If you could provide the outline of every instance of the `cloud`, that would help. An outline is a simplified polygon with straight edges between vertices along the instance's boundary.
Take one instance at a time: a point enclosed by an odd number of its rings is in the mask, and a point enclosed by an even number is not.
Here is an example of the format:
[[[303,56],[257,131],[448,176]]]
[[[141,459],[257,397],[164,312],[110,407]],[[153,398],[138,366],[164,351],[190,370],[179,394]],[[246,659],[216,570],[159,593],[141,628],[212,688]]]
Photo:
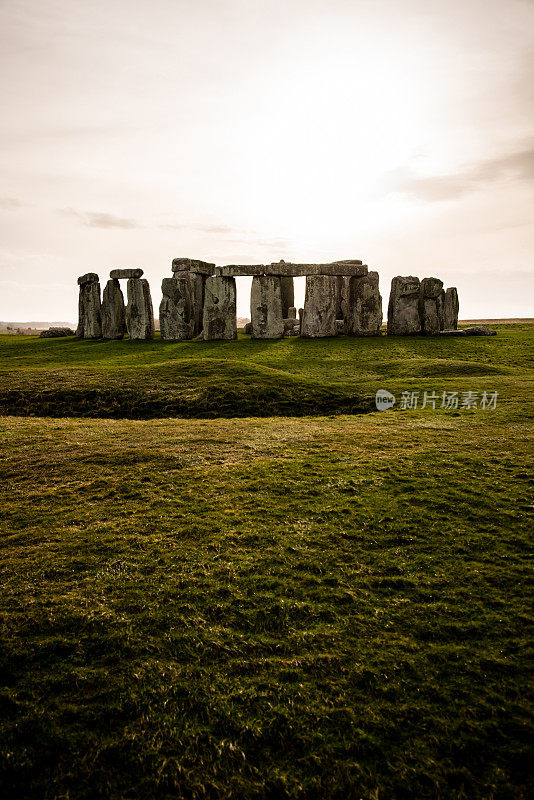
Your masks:
[[[400,193],[410,195],[424,202],[436,202],[456,199],[489,183],[508,178],[526,182],[534,181],[534,145],[500,157],[466,165],[464,169],[456,173],[424,177],[415,177],[409,167],[403,167],[390,173],[388,177],[389,193]]]
[[[140,223],[133,219],[120,217],[104,212],[80,212],[70,208],[60,209],[60,213],[76,217],[81,223],[89,227],[103,228],[108,229],[114,228],[129,229],[134,229],[143,227]]]
[[[16,210],[24,205],[24,203],[16,198],[6,197],[0,197],[0,210]]]
[[[235,233],[236,231],[228,226],[220,225],[187,224],[164,224],[159,226],[164,229],[179,230],[192,230],[210,234],[227,235]]]

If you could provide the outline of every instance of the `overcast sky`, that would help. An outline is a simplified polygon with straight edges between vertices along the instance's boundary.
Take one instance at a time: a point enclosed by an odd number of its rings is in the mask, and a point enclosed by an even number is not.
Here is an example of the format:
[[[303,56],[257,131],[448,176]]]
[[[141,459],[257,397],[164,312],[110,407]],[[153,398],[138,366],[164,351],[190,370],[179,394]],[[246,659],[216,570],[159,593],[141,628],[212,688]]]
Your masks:
[[[143,267],[151,284],[156,316],[162,277],[169,276],[172,257],[187,256],[222,264],[361,259],[379,272],[385,301],[393,275],[435,276],[459,289],[462,318],[534,316],[534,2],[525,0],[125,0],[0,0],[1,103],[0,144],[0,320],[76,320],[78,274],[95,270],[104,284],[112,267]],[[239,315],[250,313],[245,280],[238,287]]]

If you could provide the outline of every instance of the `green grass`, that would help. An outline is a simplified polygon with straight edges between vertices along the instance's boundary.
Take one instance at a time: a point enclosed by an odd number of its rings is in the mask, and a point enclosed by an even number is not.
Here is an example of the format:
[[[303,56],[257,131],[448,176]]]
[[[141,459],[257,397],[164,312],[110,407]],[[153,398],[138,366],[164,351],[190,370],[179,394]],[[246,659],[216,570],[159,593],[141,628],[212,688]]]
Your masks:
[[[323,342],[135,344],[9,338],[2,363],[5,391],[112,389],[116,391],[193,393],[212,380],[232,380],[238,401],[251,373],[260,387],[303,381],[312,400],[334,385],[343,396],[370,397],[376,389],[499,390],[496,411],[398,410],[353,416],[142,420],[0,417],[0,633],[0,793],[15,798],[361,798],[365,800],[528,800],[534,729],[528,695],[532,652],[531,555],[533,465],[531,328],[506,328],[499,336],[481,340],[336,340]]]
[[[125,418],[302,415],[340,413],[357,413],[374,409],[373,396],[379,387],[399,392],[406,389],[494,389],[500,392],[501,402],[515,398],[516,392],[526,393],[533,377],[534,325],[500,325],[498,337],[443,338],[405,337],[354,338],[342,337],[326,340],[285,339],[278,341],[253,341],[241,335],[237,342],[166,342],[92,341],[11,336],[0,339],[0,413],[66,416],[95,416]]]

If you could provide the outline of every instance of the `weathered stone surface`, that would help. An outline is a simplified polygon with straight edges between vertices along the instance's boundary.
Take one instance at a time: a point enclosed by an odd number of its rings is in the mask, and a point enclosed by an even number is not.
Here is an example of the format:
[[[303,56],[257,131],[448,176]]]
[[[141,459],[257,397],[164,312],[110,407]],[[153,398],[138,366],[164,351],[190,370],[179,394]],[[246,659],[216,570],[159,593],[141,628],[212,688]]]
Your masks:
[[[397,276],[392,279],[388,309],[387,330],[388,335],[415,335],[421,333],[421,326],[419,312],[420,281],[417,277],[409,276]]]
[[[186,258],[175,258],[172,262],[172,272],[185,271],[193,272],[209,276],[213,275],[215,271],[215,264],[194,259]]]
[[[344,334],[345,330],[345,324],[343,319],[337,319],[335,320],[336,332],[339,336],[340,335]]]
[[[76,335],[81,338],[90,339],[98,339],[102,337],[101,301],[100,296],[100,284],[97,280],[80,284],[79,297],[79,320]]]
[[[439,335],[446,336],[465,336],[466,334],[464,329],[445,329],[441,331]]]
[[[298,309],[298,314],[299,320],[302,320],[304,311],[303,307]]]
[[[206,279],[203,318],[203,336],[204,340],[237,339],[236,308],[236,286],[234,277],[215,276]]]
[[[203,318],[203,309],[205,286],[207,276],[200,273],[179,270],[174,272],[174,278],[184,278],[189,280],[191,288],[191,298],[193,305],[193,313],[194,321],[193,336],[197,336],[202,332]]]
[[[466,336],[492,336],[497,335],[497,331],[492,330],[488,327],[483,325],[474,326],[463,329]]]
[[[252,331],[252,324],[253,323],[249,322],[245,324],[243,328],[243,333],[247,335],[251,335]]]
[[[300,322],[294,318],[289,318],[283,319],[284,329],[284,335],[294,336],[298,336],[300,333]]]
[[[128,279],[127,286],[127,295],[128,303],[126,309],[126,323],[127,329],[130,339],[135,340],[141,340],[152,339],[154,335],[154,324],[153,309],[149,285],[147,279]]]
[[[313,275],[333,276],[344,275],[348,276],[353,275],[362,275],[367,274],[368,267],[357,260],[342,260],[344,261],[333,262],[325,264],[296,264],[283,262],[275,263],[265,266],[265,274],[269,275],[290,276],[295,277]]]
[[[215,275],[218,276],[230,277],[249,276],[260,276],[264,274],[265,269],[265,265],[227,265],[225,266],[219,266],[215,267]]]
[[[48,329],[40,332],[40,338],[56,338],[68,336],[74,336],[75,332],[71,329],[67,327],[51,327]]]
[[[143,269],[139,268],[127,268],[123,269],[114,269],[110,271],[110,279],[120,279],[141,278],[143,274]]]
[[[436,335],[444,328],[443,319],[443,282],[436,278],[431,277],[422,279],[420,285],[419,308],[419,314],[421,326],[421,332],[426,335]]]
[[[124,297],[120,287],[118,279],[110,279],[107,283],[104,289],[102,303],[102,336],[106,339],[122,339],[126,332],[126,323]]]
[[[346,292],[346,284],[349,279],[345,276],[336,276],[336,285],[335,289],[336,299],[336,319],[344,319],[343,304],[343,300],[345,296]]]
[[[445,290],[444,306],[443,310],[444,326],[444,330],[453,330],[457,329],[459,309],[459,302],[458,293],[456,287],[450,287]]]
[[[297,309],[293,306],[292,306],[288,308],[287,318],[297,319]]]
[[[335,336],[337,332],[336,327],[335,277],[320,275],[309,275],[306,279],[306,285],[305,302],[301,326],[301,336],[308,338],[314,338]]]
[[[289,318],[289,310],[294,304],[294,284],[293,277],[286,276],[281,278],[280,278],[282,302],[282,313],[284,318]]]
[[[88,283],[97,282],[99,281],[99,276],[95,273],[87,273],[77,278],[78,285],[83,285]]]
[[[251,311],[252,337],[259,339],[275,339],[282,338],[284,334],[284,327],[282,305],[282,298],[281,279],[275,276],[255,276],[252,281],[251,294]]]
[[[374,336],[379,335],[383,317],[382,310],[382,299],[379,289],[379,277],[377,272],[373,271],[364,276],[347,278],[342,301],[342,317],[344,321],[344,332],[349,335],[364,336]]]
[[[182,277],[164,278],[162,282],[162,298],[159,309],[159,316],[161,336],[163,340],[175,341],[192,339],[195,333],[195,325],[194,302],[192,291],[192,284],[188,275]]]

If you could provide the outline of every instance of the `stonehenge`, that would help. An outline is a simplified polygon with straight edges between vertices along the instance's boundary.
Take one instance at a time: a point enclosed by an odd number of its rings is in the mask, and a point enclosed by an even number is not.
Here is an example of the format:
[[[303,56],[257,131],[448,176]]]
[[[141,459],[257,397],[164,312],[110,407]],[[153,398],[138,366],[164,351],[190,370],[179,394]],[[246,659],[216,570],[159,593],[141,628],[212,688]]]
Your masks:
[[[206,278],[203,314],[203,339],[208,340],[232,340],[237,338],[236,309],[236,286],[234,277],[222,276],[214,276]]]
[[[97,339],[102,338],[102,317],[99,279],[97,273],[88,273],[78,278],[79,292],[79,319],[76,333],[76,337],[88,339]]]
[[[388,308],[387,329],[388,335],[416,335],[421,333],[421,325],[419,311],[420,279],[412,276],[404,277],[398,276],[392,279]]]
[[[104,289],[102,301],[102,337],[106,339],[122,339],[126,332],[126,321],[124,301],[124,297],[117,278],[110,278]],[[114,272],[119,272],[119,270],[112,270],[111,274]]]
[[[458,322],[459,304],[457,288],[451,287],[445,291],[444,306],[444,330],[456,330]]]
[[[174,278],[164,278],[162,282],[162,298],[159,309],[159,315],[161,338],[165,340],[175,341],[192,339],[195,333],[195,309],[191,282],[188,275],[182,276],[182,273],[176,273]],[[176,274],[181,276],[176,278]]]
[[[342,300],[342,314],[340,318],[343,322],[343,332],[349,335],[360,336],[379,336],[382,323],[382,298],[379,291],[379,277],[377,272],[370,272],[366,275],[346,278]]]
[[[252,281],[251,292],[251,334],[254,339],[273,339],[282,338],[284,334],[284,318],[288,315],[283,313],[282,286],[282,279],[275,276],[255,276]]]
[[[328,275],[309,274],[306,279],[305,303],[300,333],[303,338],[317,338],[335,336],[337,332],[336,321],[336,277]]]
[[[236,277],[252,276],[250,300],[251,320],[243,330],[254,339],[276,340],[288,335],[306,338],[322,338],[343,335],[356,337],[381,335],[383,317],[378,275],[359,260],[349,259],[321,264],[304,264],[281,261],[268,264],[218,266],[214,263],[182,257],[171,260],[172,277],[163,278],[159,311],[161,339],[173,342],[188,340],[235,340],[237,336],[236,305]],[[116,268],[111,270],[101,301],[99,277],[95,272],[79,276],[79,319],[76,336],[89,339],[122,339],[127,333],[131,340],[153,339],[155,328],[150,288],[141,268]],[[392,281],[388,307],[387,335],[409,336],[463,335],[457,330],[459,308],[458,293],[455,287],[444,289],[442,280],[434,277],[395,276]],[[295,308],[294,277],[306,276],[305,308]],[[127,306],[119,281],[127,280]],[[466,335],[488,335],[483,331],[474,331]]]
[[[152,303],[148,281],[142,278],[129,278],[127,282],[127,297],[128,303],[126,309],[126,326],[130,340],[144,340],[153,338],[155,329]]]

